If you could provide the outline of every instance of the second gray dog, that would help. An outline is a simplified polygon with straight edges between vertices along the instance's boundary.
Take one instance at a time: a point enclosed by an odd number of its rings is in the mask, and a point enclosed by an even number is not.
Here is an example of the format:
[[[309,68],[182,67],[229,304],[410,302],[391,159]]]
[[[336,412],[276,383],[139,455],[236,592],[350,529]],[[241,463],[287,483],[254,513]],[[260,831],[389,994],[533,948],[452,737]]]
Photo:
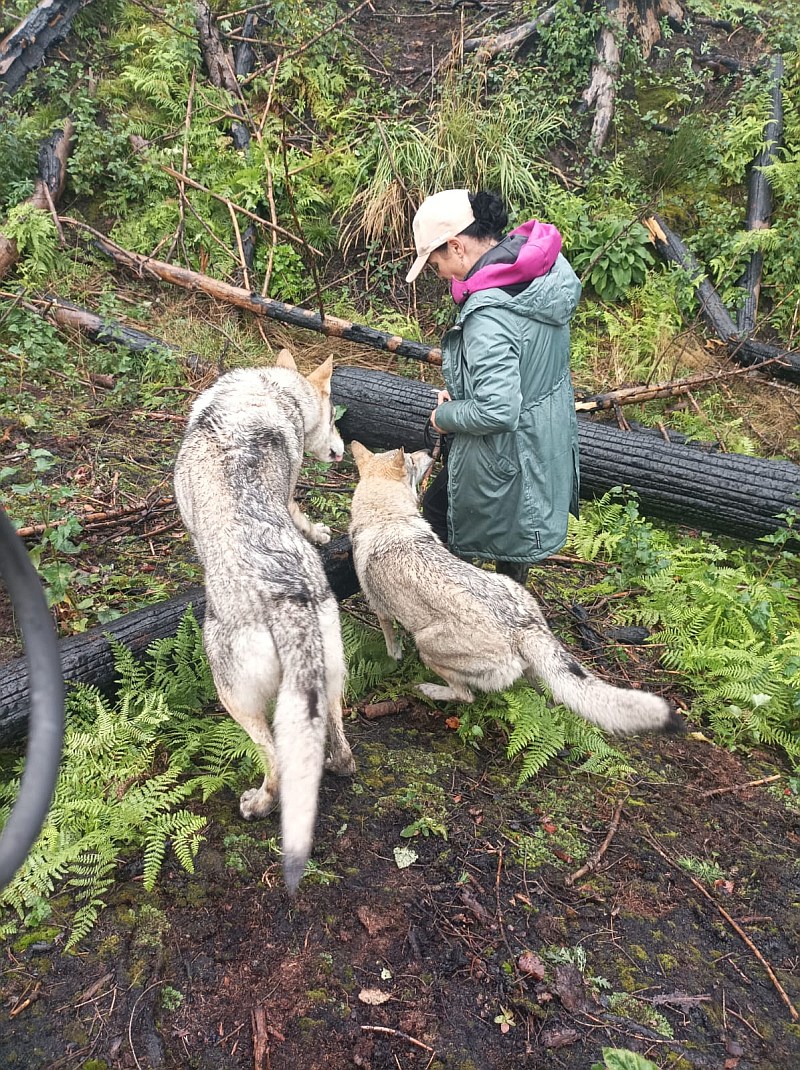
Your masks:
[[[361,586],[382,627],[389,655],[399,660],[402,650],[392,627],[395,619],[411,634],[423,662],[446,681],[447,686],[431,683],[417,685],[426,696],[440,700],[473,701],[473,689],[484,692],[504,690],[523,675],[536,686],[541,679],[556,699],[584,718],[613,733],[683,730],[683,723],[664,699],[647,692],[615,687],[599,679],[573,657],[552,634],[533,595],[510,578],[480,569],[452,555],[418,512],[416,483],[429,468],[432,460],[425,451],[406,455],[400,449],[376,456],[356,441],[351,444],[361,477],[353,499],[350,531],[356,568]]]

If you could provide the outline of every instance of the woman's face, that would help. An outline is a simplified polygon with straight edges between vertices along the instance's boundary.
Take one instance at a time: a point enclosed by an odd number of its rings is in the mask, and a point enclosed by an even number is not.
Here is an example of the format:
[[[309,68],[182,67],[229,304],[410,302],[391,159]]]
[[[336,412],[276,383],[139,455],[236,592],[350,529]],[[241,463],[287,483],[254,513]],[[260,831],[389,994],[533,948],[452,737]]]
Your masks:
[[[441,279],[448,281],[454,278],[463,281],[467,270],[464,266],[464,258],[461,249],[454,249],[452,241],[448,241],[442,249],[434,251],[428,258],[428,263]]]
[[[442,280],[449,281],[454,278],[460,281],[464,281],[472,268],[480,257],[496,242],[491,239],[480,241],[467,236],[458,236],[448,240],[444,246],[430,254],[427,262]]]

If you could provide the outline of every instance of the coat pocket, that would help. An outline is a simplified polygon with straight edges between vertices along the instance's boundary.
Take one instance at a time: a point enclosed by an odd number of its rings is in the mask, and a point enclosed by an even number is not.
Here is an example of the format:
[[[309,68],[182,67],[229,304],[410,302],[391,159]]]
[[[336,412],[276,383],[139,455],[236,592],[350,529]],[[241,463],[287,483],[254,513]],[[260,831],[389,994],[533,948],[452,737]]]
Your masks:
[[[482,435],[477,439],[478,451],[478,463],[485,468],[488,474],[499,482],[505,482],[511,479],[519,473],[520,469],[516,461],[516,454],[512,436],[505,434]]]

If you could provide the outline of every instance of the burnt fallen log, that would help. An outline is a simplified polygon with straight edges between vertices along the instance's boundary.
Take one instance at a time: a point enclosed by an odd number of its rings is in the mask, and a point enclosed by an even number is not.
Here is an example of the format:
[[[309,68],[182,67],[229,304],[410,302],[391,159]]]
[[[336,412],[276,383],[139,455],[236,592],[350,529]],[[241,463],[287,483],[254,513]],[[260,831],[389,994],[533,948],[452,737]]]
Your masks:
[[[103,689],[111,688],[115,681],[115,664],[109,637],[127,647],[137,656],[141,656],[152,642],[175,634],[178,624],[190,606],[199,622],[204,618],[205,597],[203,587],[195,587],[181,595],[125,615],[109,623],[60,641],[59,648],[63,676],[67,684],[88,684]],[[15,740],[25,735],[29,705],[28,673],[25,658],[19,658],[4,665],[0,671],[0,745]],[[353,566],[350,539],[344,536],[319,549],[331,588],[339,601],[360,590]]]
[[[642,220],[651,234],[656,250],[665,261],[677,264],[689,273],[697,283],[696,291],[702,318],[715,335],[725,344],[732,360],[743,366],[754,367],[769,361],[769,366],[764,369],[770,375],[800,383],[800,353],[742,336],[715,288],[694,255],[680,238],[656,213]]]
[[[765,146],[755,159],[750,169],[747,212],[745,226],[746,231],[769,229],[771,220],[772,208],[772,196],[770,184],[764,169],[774,162],[783,137],[783,113],[781,83],[784,69],[783,57],[779,54],[773,60],[771,78],[771,115],[764,132]],[[743,304],[737,313],[737,326],[740,333],[749,335],[755,330],[760,293],[763,264],[763,253],[756,251],[751,255],[740,283],[745,293]]]
[[[642,514],[715,533],[753,540],[787,526],[780,514],[800,507],[800,466],[786,461],[775,461],[729,453],[713,453],[701,447],[666,442],[658,436],[622,431],[603,423],[578,418],[582,498],[596,498],[616,486],[625,486],[637,493]],[[383,372],[353,367],[338,367],[332,381],[333,401],[346,407],[338,426],[347,441],[355,439],[372,449],[406,448],[413,451],[431,446],[425,428],[436,401],[435,390],[428,385]]]
[[[259,317],[272,319],[291,326],[315,331],[331,337],[338,337],[374,348],[388,351],[397,355],[436,365],[441,365],[441,350],[357,323],[327,315],[323,317],[317,312],[268,298],[199,273],[126,250],[84,224],[62,217],[62,222],[91,232],[98,248],[117,264],[141,278],[151,278],[170,283],[191,292],[199,292],[247,310]]]
[[[118,345],[137,353],[169,354],[178,362],[187,364],[196,372],[204,362],[199,355],[182,350],[159,338],[136,328],[129,327],[115,320],[97,314],[57,297],[46,297],[40,304],[25,304],[26,308],[61,326],[76,328],[97,344],[107,346]]]
[[[42,0],[0,43],[0,88],[4,88],[10,94],[16,91],[31,71],[44,63],[47,50],[62,41],[69,32],[75,15],[92,0]]]
[[[604,8],[602,20],[595,39],[596,59],[591,72],[589,84],[583,94],[583,107],[596,107],[590,141],[590,150],[597,154],[602,148],[608,135],[614,114],[617,82],[626,38],[635,38],[643,58],[647,59],[662,35],[662,21],[665,17],[672,26],[680,26],[684,18],[683,8],[677,0],[603,0],[595,6]]]
[[[494,36],[484,36],[465,39],[463,43],[463,53],[475,52],[478,62],[488,62],[503,51],[509,51],[522,45],[535,33],[541,28],[550,24],[553,20],[557,10],[556,5],[552,5],[534,19],[519,25],[509,28]]]
[[[61,195],[66,181],[66,162],[70,153],[74,126],[68,118],[61,129],[55,131],[41,143],[39,154],[39,175],[36,181],[34,192],[25,202],[35,209],[55,211],[54,207]],[[19,258],[19,252],[16,241],[0,234],[0,277],[1,279]]]

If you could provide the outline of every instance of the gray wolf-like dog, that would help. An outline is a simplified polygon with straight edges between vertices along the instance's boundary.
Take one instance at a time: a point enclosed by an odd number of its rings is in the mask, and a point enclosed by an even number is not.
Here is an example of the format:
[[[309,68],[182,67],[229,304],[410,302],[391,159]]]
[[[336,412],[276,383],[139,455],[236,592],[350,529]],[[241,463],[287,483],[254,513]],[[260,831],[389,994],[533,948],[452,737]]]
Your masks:
[[[295,892],[311,850],[322,767],[346,776],[356,768],[343,730],[341,703],[345,669],[338,610],[315,545],[330,541],[329,528],[309,521],[293,498],[304,451],[323,461],[340,460],[344,446],[335,425],[330,396],[332,357],[307,377],[300,375],[290,352],[282,349],[274,368],[240,369],[224,374],[194,402],[175,466],[175,491],[182,519],[191,536],[205,574],[206,602],[204,643],[221,703],[261,749],[270,769],[262,785],[241,794],[240,813],[247,819],[262,817],[272,809],[279,793],[285,884]],[[273,720],[274,742],[267,719],[268,703],[276,698]],[[331,754],[325,763],[326,730]]]
[[[396,620],[411,634],[424,664],[445,680],[447,686],[431,683],[418,684],[420,692],[435,700],[473,701],[473,690],[489,692],[505,689],[523,676],[536,687],[543,681],[556,699],[587,720],[612,733],[633,733],[648,730],[681,731],[682,723],[665,699],[649,693],[612,686],[590,673],[553,636],[533,595],[509,577],[485,571],[453,556],[418,512],[416,485],[432,463],[425,451],[405,455],[402,449],[375,455],[356,441],[351,446],[361,477],[353,497],[350,530],[356,571],[366,598],[377,615],[390,656],[399,660],[402,651],[392,623]]]

